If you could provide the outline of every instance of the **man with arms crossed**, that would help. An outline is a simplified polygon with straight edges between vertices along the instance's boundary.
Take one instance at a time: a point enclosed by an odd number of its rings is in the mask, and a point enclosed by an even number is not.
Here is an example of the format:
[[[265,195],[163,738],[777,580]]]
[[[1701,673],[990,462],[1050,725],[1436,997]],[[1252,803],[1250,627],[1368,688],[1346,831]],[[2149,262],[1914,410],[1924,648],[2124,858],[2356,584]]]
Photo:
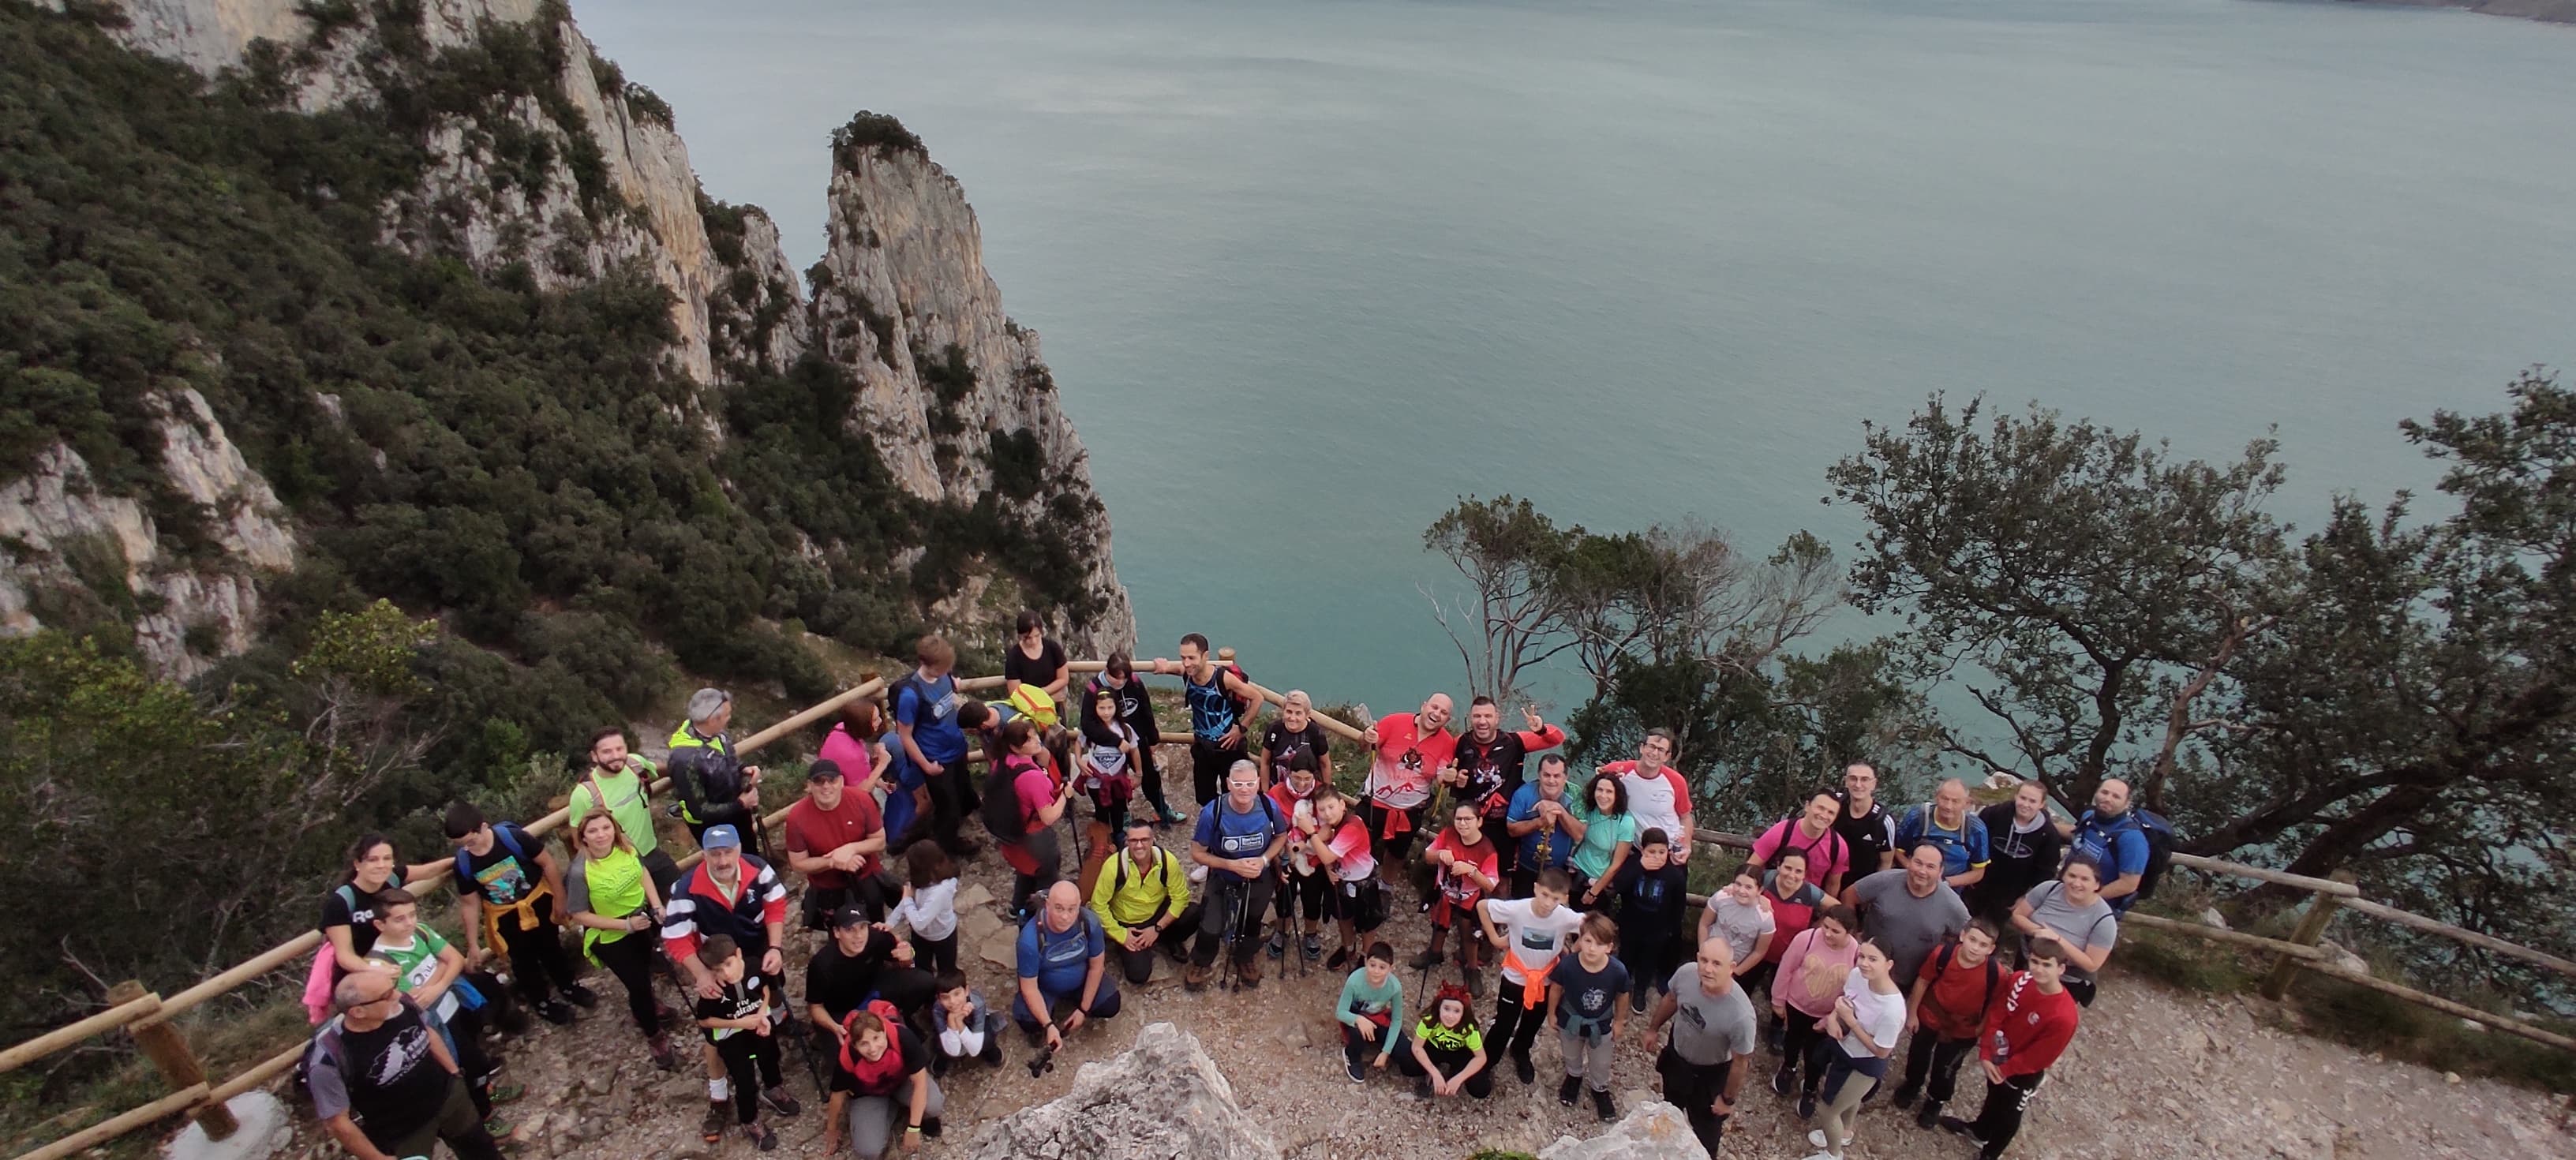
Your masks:
[[[1696,1137],[1711,1157],[1717,1156],[1723,1131],[1749,1076],[1756,1037],[1756,1018],[1751,1001],[1736,981],[1732,952],[1723,937],[1701,941],[1695,962],[1679,967],[1646,1023],[1644,1039],[1651,1046],[1659,1029],[1669,1023],[1673,1031],[1656,1059],[1666,1100],[1683,1109]]]

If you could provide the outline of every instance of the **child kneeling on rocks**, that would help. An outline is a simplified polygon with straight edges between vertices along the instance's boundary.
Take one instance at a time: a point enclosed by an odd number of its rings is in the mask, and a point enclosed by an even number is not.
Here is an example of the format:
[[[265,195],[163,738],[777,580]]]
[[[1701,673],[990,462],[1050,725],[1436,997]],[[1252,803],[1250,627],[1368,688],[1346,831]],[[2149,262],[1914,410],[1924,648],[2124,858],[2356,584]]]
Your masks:
[[[1401,1072],[1417,1078],[1416,1093],[1419,1098],[1453,1097],[1462,1093],[1479,1100],[1489,1097],[1494,1083],[1481,1033],[1471,1015],[1471,997],[1458,985],[1444,983],[1413,1032],[1411,1056],[1400,1063]]]
[[[936,1031],[937,1050],[930,1064],[934,1076],[945,1076],[952,1063],[971,1059],[996,1067],[1004,1060],[1000,1034],[1001,1017],[989,1008],[980,992],[970,987],[962,972],[951,970],[940,973],[935,980],[936,994],[931,1014]]]

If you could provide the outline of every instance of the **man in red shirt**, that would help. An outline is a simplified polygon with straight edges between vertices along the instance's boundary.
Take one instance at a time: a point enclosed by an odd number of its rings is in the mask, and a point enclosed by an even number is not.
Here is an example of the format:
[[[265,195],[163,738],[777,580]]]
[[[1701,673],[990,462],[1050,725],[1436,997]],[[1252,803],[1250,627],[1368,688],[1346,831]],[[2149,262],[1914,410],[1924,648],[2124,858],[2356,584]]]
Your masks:
[[[1926,1098],[1916,1123],[1927,1130],[1937,1124],[1941,1109],[1953,1098],[1959,1065],[1978,1045],[1983,1028],[2004,990],[2008,973],[1994,955],[1999,942],[1999,929],[1988,919],[1975,919],[1953,944],[1937,948],[1927,957],[1910,989],[1908,1004],[1910,1038],[1903,1076],[1894,1095],[1898,1109],[1910,1107],[1919,1094]]]
[[[1404,865],[1417,831],[1420,827],[1436,781],[1450,779],[1458,737],[1445,731],[1454,707],[1449,695],[1434,692],[1416,712],[1391,714],[1364,732],[1363,739],[1375,752],[1365,789],[1367,801],[1365,819],[1377,847],[1372,851],[1382,869]]]
[[[2028,951],[2028,969],[2011,976],[2004,998],[1989,1015],[1978,1052],[1988,1085],[1986,1100],[1976,1121],[1943,1115],[1937,1122],[1943,1127],[1980,1145],[1980,1160],[1998,1160],[2017,1133],[2029,1103],[2044,1080],[2046,1069],[2054,1064],[2070,1042],[2079,1022],[2078,1007],[2061,983],[2067,959],[2065,946],[2053,937],[2035,940]]]
[[[871,793],[848,791],[843,772],[834,761],[817,760],[808,769],[805,796],[792,805],[784,822],[789,867],[807,878],[803,924],[810,930],[827,930],[829,916],[845,904],[859,906],[872,921],[882,921],[888,909],[889,886],[883,875],[882,856],[888,843],[880,810]]]

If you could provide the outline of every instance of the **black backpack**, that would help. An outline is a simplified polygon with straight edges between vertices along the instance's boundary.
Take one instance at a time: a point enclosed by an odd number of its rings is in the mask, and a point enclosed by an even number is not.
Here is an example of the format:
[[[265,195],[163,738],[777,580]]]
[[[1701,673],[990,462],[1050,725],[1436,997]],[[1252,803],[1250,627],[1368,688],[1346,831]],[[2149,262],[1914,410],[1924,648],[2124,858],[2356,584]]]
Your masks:
[[[2171,864],[2177,837],[2171,822],[2162,816],[2138,806],[2133,806],[2123,815],[2124,821],[2106,830],[2101,826],[2097,815],[2088,818],[2078,829],[2079,838],[2083,830],[2090,829],[2103,834],[2105,852],[2112,849],[2119,834],[2133,827],[2148,843],[2148,856],[2135,897],[2140,900],[2152,897]],[[2116,875],[2115,867],[2102,867],[2103,875]],[[2071,852],[2076,843],[2070,841],[2068,847]]]
[[[1985,962],[1986,972],[1986,984],[1983,1001],[1978,1012],[1977,1023],[1982,1028],[2003,983],[2004,975],[2000,962],[2001,952],[1999,947],[1995,952],[1989,954]],[[1945,973],[1955,958],[1959,940],[1954,937],[1944,941],[1934,952],[1935,976]]]
[[[986,826],[996,840],[1011,844],[1023,843],[1030,832],[1034,818],[1022,810],[1015,785],[1020,776],[1031,769],[1044,770],[1044,766],[1033,759],[1007,754],[995,767],[993,775],[988,777],[981,806],[981,815]]]

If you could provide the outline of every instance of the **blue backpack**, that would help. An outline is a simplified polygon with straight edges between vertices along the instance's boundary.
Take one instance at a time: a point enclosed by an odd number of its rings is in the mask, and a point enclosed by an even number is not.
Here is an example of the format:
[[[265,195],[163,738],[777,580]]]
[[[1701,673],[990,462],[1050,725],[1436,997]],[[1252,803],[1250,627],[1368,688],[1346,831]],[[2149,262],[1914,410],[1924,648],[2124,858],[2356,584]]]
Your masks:
[[[2070,852],[2080,844],[2086,831],[2099,834],[2106,852],[2113,851],[2120,834],[2134,831],[2143,837],[2148,847],[2148,857],[2134,897],[2141,900],[2151,897],[2170,866],[2177,838],[2175,829],[2168,819],[2142,807],[2134,805],[2122,815],[2122,821],[2107,827],[2099,822],[2097,813],[2090,812],[2077,824],[2075,838],[2069,844]],[[2116,867],[2103,867],[2104,874],[2116,875]]]

